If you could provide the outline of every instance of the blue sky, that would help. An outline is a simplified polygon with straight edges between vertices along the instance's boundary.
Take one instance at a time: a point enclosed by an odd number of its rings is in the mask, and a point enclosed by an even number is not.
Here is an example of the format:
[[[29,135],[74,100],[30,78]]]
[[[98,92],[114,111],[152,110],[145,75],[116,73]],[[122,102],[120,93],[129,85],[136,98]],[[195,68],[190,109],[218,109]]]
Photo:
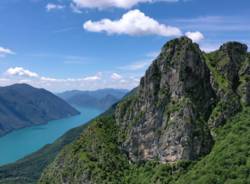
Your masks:
[[[234,40],[250,45],[250,1],[245,0],[143,0],[26,0],[0,0],[0,85],[4,86],[18,82],[24,82],[38,87],[42,87],[55,92],[74,89],[90,90],[109,87],[116,88],[126,88],[130,89],[136,86],[150,63],[158,54],[162,45],[169,40],[182,35],[187,35],[200,45],[203,50],[210,51],[217,49],[224,42]]]

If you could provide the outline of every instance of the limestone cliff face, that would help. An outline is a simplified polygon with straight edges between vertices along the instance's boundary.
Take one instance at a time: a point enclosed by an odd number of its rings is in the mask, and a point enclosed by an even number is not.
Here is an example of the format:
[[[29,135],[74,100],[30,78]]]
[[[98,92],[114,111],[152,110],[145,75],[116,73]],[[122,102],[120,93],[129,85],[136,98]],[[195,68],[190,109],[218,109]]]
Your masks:
[[[119,126],[122,127],[122,133],[124,137],[122,149],[128,153],[130,159],[134,161],[158,159],[162,162],[174,162],[178,160],[193,160],[200,156],[209,152],[213,144],[213,141],[206,123],[212,107],[215,102],[216,96],[210,84],[210,74],[199,47],[186,37],[171,41],[166,44],[158,57],[152,64],[146,72],[145,76],[141,80],[139,88],[137,90],[136,98],[129,99],[124,103],[119,104],[116,111],[116,120]]]

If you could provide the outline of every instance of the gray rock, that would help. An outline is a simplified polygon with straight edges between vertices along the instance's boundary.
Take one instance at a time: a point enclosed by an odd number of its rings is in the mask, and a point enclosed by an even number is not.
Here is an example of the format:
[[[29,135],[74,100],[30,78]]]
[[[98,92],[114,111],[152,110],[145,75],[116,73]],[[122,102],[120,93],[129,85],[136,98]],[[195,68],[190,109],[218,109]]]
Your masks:
[[[196,159],[201,155],[208,153],[212,146],[213,141],[208,128],[204,120],[208,119],[213,104],[215,100],[215,94],[210,84],[209,71],[203,58],[200,50],[197,44],[192,43],[190,39],[184,37],[168,42],[163,48],[161,53],[146,72],[145,76],[141,80],[137,98],[129,104],[125,104],[126,108],[125,112],[121,113],[121,106],[118,105],[116,112],[116,119],[118,123],[122,128],[123,133],[127,134],[122,147],[133,161],[138,161],[158,159],[162,162],[174,162],[178,160],[192,160]]]

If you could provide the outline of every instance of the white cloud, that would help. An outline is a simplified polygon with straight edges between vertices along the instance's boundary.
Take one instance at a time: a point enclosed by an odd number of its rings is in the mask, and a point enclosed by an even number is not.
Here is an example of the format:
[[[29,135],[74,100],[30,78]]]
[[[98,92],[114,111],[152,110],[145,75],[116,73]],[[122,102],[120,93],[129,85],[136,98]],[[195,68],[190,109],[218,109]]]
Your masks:
[[[137,10],[133,10],[129,11],[123,15],[121,19],[112,21],[113,20],[107,19],[103,19],[99,21],[95,22],[94,22],[90,20],[84,23],[83,27],[85,28],[83,29],[93,32],[105,32],[108,34],[117,34],[138,35],[150,35],[171,36],[179,36],[182,34],[180,29],[176,27],[168,26],[164,24],[161,24],[157,21],[147,16],[142,12],[141,11],[136,9]]]
[[[61,80],[57,79],[48,77],[41,77],[40,79],[43,81],[52,82],[57,82]]]
[[[33,78],[37,80],[49,82],[72,82],[89,81],[94,81],[101,80],[102,73],[100,72],[93,76],[88,76],[81,78],[69,78],[63,79],[47,77],[41,76],[38,74],[29,70],[25,69],[22,67],[14,67],[7,69],[8,70],[4,73],[8,76],[11,77],[22,77],[23,80],[25,80],[25,78]]]
[[[11,55],[16,54],[11,50],[7,48],[1,47],[0,48],[0,57],[5,57],[7,55]]]
[[[119,8],[124,8],[126,9],[131,8],[136,5],[140,3],[146,3],[163,2],[178,2],[178,0],[72,0],[74,5],[78,8],[96,8],[101,9],[114,7]]]
[[[21,67],[16,67],[12,68],[9,68],[6,72],[7,75],[14,76],[21,76],[25,77],[36,78],[40,76],[36,73],[34,72],[32,72]]]
[[[11,81],[7,78],[0,78],[0,82],[8,82]]]
[[[88,76],[90,77],[86,77],[82,80],[89,81],[94,81],[102,79],[99,77],[101,76]]]
[[[122,76],[116,73],[114,73],[111,75],[111,79],[116,80],[121,80],[122,78]]]
[[[5,75],[0,76],[0,85],[5,86],[10,85],[16,83],[26,83],[39,88],[44,88],[53,91],[63,91],[72,89],[85,90],[92,90],[104,88],[116,88],[131,89],[138,85],[138,81],[131,77],[131,75],[124,77],[121,75],[114,72],[105,72],[103,73],[99,72],[95,75],[91,75],[83,77],[77,78],[56,78],[45,76],[40,75],[36,73],[21,67],[14,67],[9,69],[3,74]],[[139,76],[134,76],[137,78]]]
[[[204,35],[200,32],[198,31],[194,32],[186,32],[185,35],[189,38],[193,40],[195,42],[199,42],[204,39]]]
[[[57,10],[61,10],[65,8],[65,6],[63,5],[58,4],[48,3],[46,6],[47,11]]]
[[[96,81],[101,80],[102,74],[103,73],[99,72],[95,75],[93,76],[89,76],[82,79],[85,81]],[[81,79],[80,78],[80,80],[81,80]]]

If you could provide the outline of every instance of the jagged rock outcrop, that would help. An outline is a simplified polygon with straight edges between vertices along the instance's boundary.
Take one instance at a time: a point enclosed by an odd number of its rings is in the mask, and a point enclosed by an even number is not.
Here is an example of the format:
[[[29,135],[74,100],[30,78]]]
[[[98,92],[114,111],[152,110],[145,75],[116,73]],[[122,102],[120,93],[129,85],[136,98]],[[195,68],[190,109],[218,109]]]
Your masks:
[[[212,65],[214,65],[219,73],[228,81],[228,88],[230,88],[234,91],[235,91],[239,84],[239,71],[242,65],[246,58],[247,50],[247,45],[236,42],[229,42],[227,43],[222,45],[217,53],[216,52],[217,57],[212,61]]]
[[[245,62],[243,63],[241,68],[239,72],[240,82],[237,93],[240,94],[241,99],[242,103],[249,106],[250,104],[250,57],[249,52],[245,58]]]
[[[130,159],[134,161],[158,159],[162,162],[174,162],[178,160],[193,160],[200,156],[209,152],[212,146],[213,142],[208,128],[206,122],[211,111],[212,106],[215,102],[215,94],[210,84],[210,74],[199,47],[188,38],[184,37],[168,42],[163,48],[160,55],[153,63],[146,72],[145,76],[141,80],[140,85],[137,91],[137,97],[118,105],[116,112],[116,119],[119,126],[122,127],[122,133],[126,135],[123,141],[122,147],[128,154]]]
[[[233,116],[240,111],[241,107],[241,101],[247,104],[249,103],[249,89],[248,91],[250,85],[248,81],[246,81],[247,77],[249,74],[249,61],[247,55],[247,45],[236,42],[229,42],[222,45],[219,50],[214,52],[207,55],[208,61],[208,65],[210,66],[210,70],[212,74],[212,85],[217,94],[219,101],[211,116],[210,115],[209,124],[210,128],[215,128],[220,126],[224,124],[229,118]]]

